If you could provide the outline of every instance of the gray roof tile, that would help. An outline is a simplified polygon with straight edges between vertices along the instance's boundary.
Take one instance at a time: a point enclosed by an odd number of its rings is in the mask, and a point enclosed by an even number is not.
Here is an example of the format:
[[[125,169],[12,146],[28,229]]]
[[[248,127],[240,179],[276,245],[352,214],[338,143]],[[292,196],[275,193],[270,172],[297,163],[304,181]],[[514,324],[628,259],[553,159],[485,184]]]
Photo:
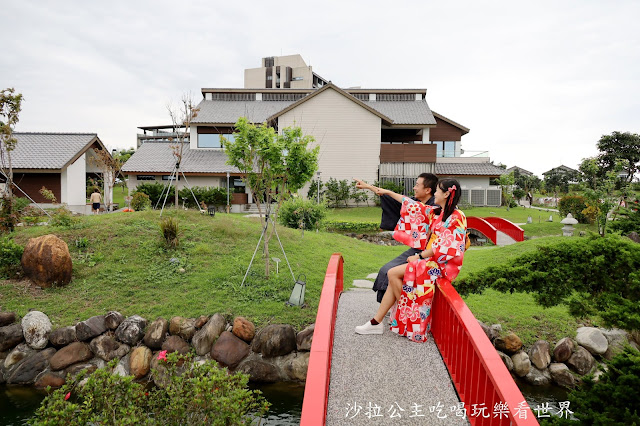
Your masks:
[[[148,141],[142,144],[124,165],[121,170],[125,173],[131,173],[135,172],[144,173],[168,173],[172,172],[176,161],[171,147],[173,143]],[[186,173],[222,173],[227,171],[237,173],[238,169],[232,166],[226,164],[227,158],[226,154],[220,150],[209,150],[205,149],[191,150],[188,143],[185,143],[181,165],[181,170]]]
[[[436,121],[426,101],[379,101],[371,102],[367,101],[365,104],[393,120],[393,124],[431,124],[435,125]]]
[[[198,106],[200,110],[197,115],[192,121],[193,124],[222,123],[235,123],[241,117],[247,117],[250,122],[257,123],[263,123],[267,118],[291,105],[295,101],[220,101],[202,100]]]
[[[57,170],[61,169],[71,160],[97,136],[95,133],[31,133],[13,132],[18,142],[15,149],[11,154],[12,168],[17,169],[50,169]]]
[[[507,172],[503,169],[488,162],[478,163],[436,163],[435,172],[438,175],[447,175],[451,176],[466,175],[491,176],[499,176]]]

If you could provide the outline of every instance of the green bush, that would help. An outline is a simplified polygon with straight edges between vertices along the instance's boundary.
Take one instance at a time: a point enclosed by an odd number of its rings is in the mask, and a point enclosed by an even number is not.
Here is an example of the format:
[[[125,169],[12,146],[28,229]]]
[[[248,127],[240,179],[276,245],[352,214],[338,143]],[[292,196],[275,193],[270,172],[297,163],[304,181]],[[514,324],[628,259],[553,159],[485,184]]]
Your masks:
[[[179,225],[177,219],[170,217],[166,217],[160,221],[160,228],[165,244],[168,248],[175,249],[179,244]]]
[[[165,185],[158,183],[145,183],[137,186],[134,195],[135,197],[135,193],[142,193],[146,194],[149,198],[152,206],[155,208],[162,195],[162,201],[160,201],[160,205],[164,201],[166,194]],[[172,203],[175,198],[175,186],[171,185],[169,189],[169,194],[167,197],[167,202]],[[132,206],[136,211],[135,207]]]
[[[570,212],[576,220],[580,223],[589,223],[589,219],[583,212],[587,207],[585,198],[581,196],[565,196],[559,199],[558,208],[562,216],[566,216]]]
[[[33,425],[137,424],[154,425],[203,424],[218,425],[236,425],[250,423],[252,418],[265,416],[270,406],[259,392],[247,389],[248,375],[239,373],[231,374],[217,366],[215,361],[207,361],[201,364],[194,362],[191,355],[179,355],[173,353],[166,355],[166,361],[159,356],[158,369],[151,370],[154,377],[161,375],[170,379],[162,381],[163,386],[147,388],[142,384],[134,382],[133,376],[122,376],[112,373],[119,360],[110,361],[107,368],[99,369],[87,376],[84,371],[73,377],[69,377],[66,384],[45,397],[35,415],[29,422]],[[80,383],[86,376],[88,381],[82,387]]]
[[[331,177],[325,184],[326,188],[325,194],[327,199],[332,207],[338,207],[344,203],[345,208],[350,197],[351,189],[347,179],[339,181]]]
[[[141,211],[151,207],[151,201],[149,197],[146,193],[142,192],[135,192],[132,197],[131,202],[131,208],[136,211]]]
[[[15,277],[21,270],[21,258],[23,254],[24,248],[16,243],[11,239],[7,237],[0,237],[0,278],[5,279]]]
[[[22,214],[25,209],[31,202],[28,198],[24,197],[17,197],[13,199],[14,203],[14,210],[18,212],[18,214]]]
[[[622,208],[621,211],[616,219],[610,223],[610,228],[614,231],[620,232],[626,235],[632,232],[640,233],[640,202],[637,200],[628,202],[627,208]]]
[[[480,293],[486,288],[493,288],[501,292],[518,291],[533,293],[538,304],[548,307],[567,302],[570,313],[578,318],[598,314],[607,325],[630,330],[640,330],[640,246],[626,238],[615,235],[603,237],[594,235],[586,238],[574,238],[547,246],[540,247],[537,251],[528,253],[516,258],[509,264],[498,266],[492,266],[455,282],[456,288],[461,295],[472,293]]]
[[[380,224],[375,222],[361,222],[339,221],[324,221],[324,227],[328,230],[334,232],[352,232],[363,233],[376,232],[380,231]]]
[[[226,188],[218,187],[201,187],[195,186],[190,189],[188,188],[184,188],[179,191],[179,196],[181,200],[184,200],[185,206],[191,208],[195,207],[199,208],[202,207],[201,202],[206,206],[212,205],[217,208],[226,205],[227,201],[227,193]],[[200,205],[196,207],[196,203],[194,199],[194,194]]]
[[[374,186],[390,190],[396,193],[400,194],[404,194],[404,184],[397,184],[391,180],[384,180],[381,182],[377,182],[379,181],[374,182]],[[374,194],[374,202],[376,206],[380,206],[380,197]]]
[[[296,229],[301,227],[301,223],[304,223],[304,229],[317,229],[321,221],[326,215],[326,206],[323,204],[317,204],[315,200],[305,200],[296,196],[284,202],[281,207],[278,214],[278,222],[287,227]]]
[[[65,227],[67,228],[71,227],[74,223],[73,215],[71,211],[65,206],[67,205],[63,205],[50,211],[51,215],[51,219],[49,220],[49,224],[53,226]]]

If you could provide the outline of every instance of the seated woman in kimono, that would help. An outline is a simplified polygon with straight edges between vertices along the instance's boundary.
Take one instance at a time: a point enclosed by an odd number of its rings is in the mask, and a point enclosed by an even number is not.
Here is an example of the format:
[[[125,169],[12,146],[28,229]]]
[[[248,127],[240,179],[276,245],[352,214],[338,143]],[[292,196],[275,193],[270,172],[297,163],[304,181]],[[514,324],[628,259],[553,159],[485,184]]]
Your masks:
[[[465,214],[456,207],[462,193],[459,182],[454,179],[442,179],[438,181],[435,195],[435,206],[425,206],[404,196],[385,189],[372,186],[358,180],[356,186],[361,189],[368,189],[379,195],[387,194],[402,203],[401,217],[393,234],[394,239],[406,245],[423,250],[417,254],[407,258],[408,264],[395,267],[388,271],[389,286],[375,315],[371,320],[354,330],[359,334],[383,334],[383,317],[391,308],[390,323],[391,330],[416,342],[426,341],[430,326],[431,318],[430,314],[436,283],[451,282],[459,273],[463,260],[467,225]],[[431,247],[427,249],[428,235],[430,231],[436,236]]]

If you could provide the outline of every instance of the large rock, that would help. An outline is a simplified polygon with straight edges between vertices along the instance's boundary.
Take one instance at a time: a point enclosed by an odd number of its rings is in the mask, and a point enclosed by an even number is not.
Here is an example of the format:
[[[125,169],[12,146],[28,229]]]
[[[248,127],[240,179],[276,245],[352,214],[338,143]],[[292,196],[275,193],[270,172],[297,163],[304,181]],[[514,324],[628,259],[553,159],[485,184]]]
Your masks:
[[[120,360],[114,369],[113,372],[114,375],[118,375],[124,377],[130,375],[129,367],[130,361],[130,355],[128,354],[121,359]]]
[[[109,311],[105,316],[105,325],[108,329],[113,330],[117,329],[119,325],[123,322],[124,318],[124,316],[120,313],[116,311]]]
[[[568,360],[576,349],[576,346],[572,339],[565,337],[558,342],[554,348],[553,357],[556,362],[562,363]]]
[[[599,329],[592,327],[580,327],[577,331],[576,340],[578,344],[586,349],[591,353],[595,355],[602,355],[608,350],[608,342],[605,336]]]
[[[56,350],[53,348],[49,348],[39,351],[28,357],[18,364],[8,376],[7,381],[8,384],[33,384],[38,375],[49,367],[49,359],[55,354]]]
[[[239,316],[234,319],[232,333],[249,344],[255,335],[255,325],[243,317]]]
[[[539,340],[532,345],[528,353],[530,360],[538,369],[543,370],[547,368],[551,361],[550,346],[548,342],[543,340]]]
[[[105,317],[101,315],[99,316],[95,316],[83,321],[76,324],[76,337],[78,341],[85,341],[91,339],[104,333],[107,329],[105,322]]]
[[[143,339],[144,344],[148,347],[152,349],[160,349],[164,341],[169,328],[169,324],[167,320],[163,318],[158,318],[150,324]]]
[[[28,345],[34,349],[42,349],[46,347],[48,343],[49,334],[51,333],[52,327],[51,323],[47,315],[39,311],[29,311],[24,317],[21,322],[24,338]]]
[[[201,329],[197,331],[193,337],[192,342],[197,355],[204,355],[210,352],[213,344],[224,330],[225,324],[225,320],[223,316],[216,313],[209,320]]]
[[[549,365],[549,372],[555,384],[562,387],[571,388],[575,387],[576,383],[576,379],[567,366],[563,363],[553,363]]]
[[[296,343],[298,351],[310,351],[313,338],[313,335],[315,327],[315,323],[310,325],[296,335]]]
[[[526,376],[529,373],[532,366],[529,358],[527,354],[523,351],[514,354],[511,358],[513,363],[513,370],[517,376],[522,377]]]
[[[144,346],[140,346],[135,348],[130,355],[129,362],[129,368],[130,374],[134,376],[137,380],[145,376],[149,373],[151,361],[152,353],[150,349]]]
[[[170,336],[162,343],[162,350],[166,350],[168,353],[177,352],[182,355],[187,354],[190,350],[190,346],[185,340],[178,336]]]
[[[21,324],[16,323],[4,327],[0,327],[0,352],[3,352],[13,348],[20,343],[24,341],[23,329]]]
[[[196,332],[195,325],[196,320],[194,318],[174,317],[170,320],[169,331],[172,336],[173,335],[179,336],[186,341],[190,341]]]
[[[295,352],[283,357],[281,370],[286,374],[285,380],[306,381],[306,377],[307,373],[310,354],[309,352],[297,353]]]
[[[511,333],[504,337],[499,337],[495,339],[494,344],[496,348],[500,351],[504,352],[511,355],[516,353],[521,349],[523,345],[521,340],[515,333]]]
[[[637,232],[633,231],[626,236],[634,242],[636,243],[640,243],[640,236]]]
[[[9,325],[15,322],[16,316],[15,312],[0,312],[0,327],[5,327],[3,326]]]
[[[49,336],[49,340],[52,345],[58,347],[62,347],[67,345],[73,342],[77,341],[76,332],[76,326],[68,326],[53,330]]]
[[[26,344],[22,343],[16,346],[7,356],[4,360],[4,365],[5,369],[9,369],[20,362],[24,359],[30,356],[37,351],[33,349]]]
[[[250,346],[245,342],[228,331],[223,331],[211,350],[211,358],[215,360],[224,366],[234,369],[250,352]]]
[[[574,371],[581,375],[587,374],[591,371],[595,364],[595,360],[591,353],[581,346],[578,346],[574,353],[572,355],[565,363]]]
[[[552,379],[551,375],[547,369],[541,370],[533,366],[532,366],[529,372],[525,377],[525,380],[529,383],[537,386],[542,385],[546,385],[550,384]]]
[[[45,372],[38,376],[33,386],[37,388],[44,389],[49,386],[52,388],[59,388],[65,384],[65,378],[59,374],[51,372]]]
[[[603,329],[601,331],[607,340],[608,342],[608,346],[607,350],[604,354],[604,357],[609,360],[616,356],[618,354],[622,352],[624,348],[629,342],[629,335],[626,331],[619,329]]]
[[[90,342],[90,347],[93,353],[98,357],[108,362],[109,361],[116,358],[121,358],[129,353],[130,347],[127,345],[119,342],[111,335],[106,334],[97,337]]]
[[[196,319],[195,324],[196,329],[201,329],[209,320],[210,319],[209,316],[203,315]]]
[[[41,287],[46,288],[56,285],[62,286],[67,284],[71,281],[72,273],[72,262],[68,247],[64,241],[52,234],[48,234],[40,237],[30,239],[22,254],[21,264],[25,274],[29,278],[37,285]]]
[[[253,340],[251,348],[255,353],[260,353],[267,358],[285,355],[295,350],[297,345],[296,342],[296,334],[294,329],[291,325],[283,324],[274,324],[267,326],[260,330]]]
[[[251,382],[274,383],[283,380],[277,367],[273,363],[263,360],[261,356],[255,353],[251,353],[251,355],[244,359],[238,366],[236,370],[243,373],[248,374]]]
[[[59,350],[56,354],[51,357],[50,362],[51,369],[55,371],[64,369],[70,365],[90,360],[94,356],[88,344],[81,342],[75,342]]]
[[[115,335],[118,340],[131,346],[135,345],[142,339],[147,324],[147,320],[137,315],[135,315],[127,318],[118,326],[115,332]]]
[[[498,354],[507,368],[510,373],[514,370],[514,365],[513,361],[510,356],[502,352],[498,351],[497,352]]]
[[[107,364],[105,361],[99,358],[95,358],[87,363],[81,363],[72,365],[68,367],[65,371],[65,378],[67,374],[74,376],[80,372],[86,370],[87,374],[93,373],[95,371],[100,368],[105,368]]]

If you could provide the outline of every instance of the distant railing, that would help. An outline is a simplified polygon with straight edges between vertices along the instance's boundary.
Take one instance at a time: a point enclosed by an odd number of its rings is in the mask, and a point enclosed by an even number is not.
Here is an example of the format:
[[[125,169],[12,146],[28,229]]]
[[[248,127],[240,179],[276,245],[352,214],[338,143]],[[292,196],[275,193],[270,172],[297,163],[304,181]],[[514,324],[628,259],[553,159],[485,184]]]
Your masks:
[[[438,285],[439,290],[434,298],[432,328],[431,332],[446,365],[461,400],[465,405],[469,422],[473,425],[537,425],[538,422],[497,352],[467,306],[450,283]],[[482,414],[473,416],[473,412]]]
[[[508,220],[498,217],[486,217],[483,219],[489,223],[499,231],[509,236],[515,240],[519,242],[524,241],[524,230],[520,227],[516,225]]]
[[[321,426],[325,424],[330,379],[332,351],[336,313],[340,294],[343,289],[343,259],[340,253],[334,253],[330,259],[324,281],[318,308],[309,361],[300,424],[304,426]]]
[[[467,219],[467,229],[474,229],[482,233],[488,238],[495,244],[497,239],[497,229],[490,223],[484,219],[479,217],[469,216]]]

